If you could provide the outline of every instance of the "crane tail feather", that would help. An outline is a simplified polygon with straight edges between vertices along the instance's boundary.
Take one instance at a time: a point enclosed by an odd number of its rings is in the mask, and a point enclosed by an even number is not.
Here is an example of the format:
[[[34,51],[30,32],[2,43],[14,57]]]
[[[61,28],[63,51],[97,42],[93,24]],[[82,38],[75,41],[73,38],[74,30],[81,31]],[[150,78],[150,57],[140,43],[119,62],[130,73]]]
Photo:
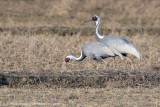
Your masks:
[[[126,49],[127,49],[129,54],[134,55],[136,57],[138,57],[136,58],[140,60],[142,57],[142,56],[137,50],[134,46],[127,46]]]

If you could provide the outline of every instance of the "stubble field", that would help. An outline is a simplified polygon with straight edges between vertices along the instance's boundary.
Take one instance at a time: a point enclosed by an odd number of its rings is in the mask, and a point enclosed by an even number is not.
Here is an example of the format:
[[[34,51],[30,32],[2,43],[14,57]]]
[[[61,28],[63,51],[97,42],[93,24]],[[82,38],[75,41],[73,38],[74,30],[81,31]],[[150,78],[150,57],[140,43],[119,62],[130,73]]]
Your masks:
[[[0,86],[0,104],[3,106],[62,106],[84,107],[93,106],[134,106],[136,107],[141,106],[156,107],[160,106],[160,49],[159,45],[160,41],[160,18],[159,14],[160,10],[160,2],[157,0],[137,0],[131,1],[123,0],[119,1],[115,0],[90,1],[92,0],[84,1],[79,0],[75,1],[55,0],[56,1],[48,0],[45,1],[41,0],[13,0],[1,0],[0,3]],[[93,30],[95,25],[93,22],[82,24],[86,19],[90,19],[94,15],[98,15],[101,17],[100,34],[105,35],[118,35],[126,38],[139,50],[143,57],[139,62],[135,57],[128,55],[133,62],[135,70],[131,70],[131,66],[128,62],[117,57],[115,63],[115,68],[113,68],[113,58],[104,59],[110,64],[104,69],[104,63],[99,61],[98,65],[99,69],[96,71],[97,63],[91,59],[87,58],[80,62],[73,61],[66,64],[66,69],[64,69],[64,58],[68,55],[72,55],[79,57],[82,45],[89,42],[96,41]]]

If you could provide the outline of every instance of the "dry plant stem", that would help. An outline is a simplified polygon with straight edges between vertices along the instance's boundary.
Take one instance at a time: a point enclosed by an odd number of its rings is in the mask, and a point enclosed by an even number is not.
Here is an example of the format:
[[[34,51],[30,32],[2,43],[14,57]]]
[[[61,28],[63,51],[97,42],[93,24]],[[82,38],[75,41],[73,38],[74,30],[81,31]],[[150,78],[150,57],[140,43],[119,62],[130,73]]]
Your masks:
[[[114,70],[116,70],[115,65],[115,56],[113,59],[113,66],[112,66]]]
[[[67,70],[66,68],[66,64],[68,64],[64,61],[63,63],[60,71],[63,72]]]

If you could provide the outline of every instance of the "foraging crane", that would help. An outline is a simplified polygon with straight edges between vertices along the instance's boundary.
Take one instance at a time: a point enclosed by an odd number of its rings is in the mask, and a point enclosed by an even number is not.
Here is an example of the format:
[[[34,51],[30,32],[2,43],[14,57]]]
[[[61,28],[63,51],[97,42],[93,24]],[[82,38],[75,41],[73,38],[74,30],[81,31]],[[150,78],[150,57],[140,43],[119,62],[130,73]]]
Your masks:
[[[110,35],[106,36],[101,36],[98,31],[98,30],[100,23],[100,17],[98,16],[93,16],[92,19],[88,20],[87,19],[84,23],[91,21],[94,21],[96,24],[95,31],[96,39],[102,43],[103,43],[110,47],[110,48],[114,48],[115,49],[124,56],[128,56],[126,55],[129,54],[133,55],[139,59],[139,60],[141,59],[141,55],[133,45],[126,39],[122,37],[114,36]],[[133,62],[128,58],[128,59],[130,62],[131,63]]]
[[[66,55],[65,62],[69,62],[70,60],[81,61],[86,57],[92,58],[94,60],[98,62],[98,61],[102,60],[105,62],[103,59],[107,58],[108,57],[113,57],[120,56],[123,61],[123,56],[117,51],[114,49],[109,49],[111,48],[103,43],[99,42],[90,42],[92,43],[88,43],[83,45],[81,50],[81,54],[79,58],[75,58],[77,57],[71,55],[67,56]]]

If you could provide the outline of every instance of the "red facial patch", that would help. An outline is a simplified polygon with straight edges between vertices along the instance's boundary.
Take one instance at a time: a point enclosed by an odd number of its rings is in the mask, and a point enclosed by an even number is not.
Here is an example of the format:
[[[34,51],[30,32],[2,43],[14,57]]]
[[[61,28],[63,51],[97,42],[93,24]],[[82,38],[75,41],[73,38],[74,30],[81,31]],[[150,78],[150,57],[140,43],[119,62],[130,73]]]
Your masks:
[[[70,59],[66,57],[65,60],[65,62],[69,62]]]
[[[97,17],[95,15],[94,17],[93,15],[92,20],[97,21]]]

